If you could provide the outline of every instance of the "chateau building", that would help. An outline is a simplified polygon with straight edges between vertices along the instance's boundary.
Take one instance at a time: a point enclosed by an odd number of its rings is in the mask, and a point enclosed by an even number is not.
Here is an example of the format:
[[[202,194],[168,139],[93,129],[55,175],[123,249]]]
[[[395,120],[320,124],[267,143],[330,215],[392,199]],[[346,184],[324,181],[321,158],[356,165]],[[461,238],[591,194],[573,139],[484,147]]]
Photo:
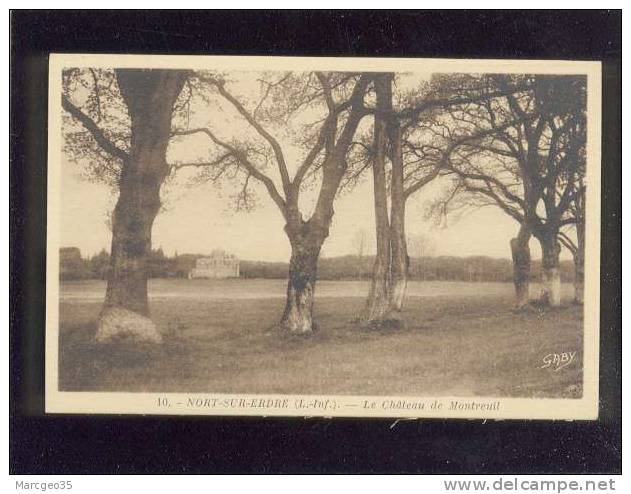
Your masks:
[[[189,279],[200,278],[228,278],[239,277],[239,260],[233,255],[217,249],[213,251],[209,257],[197,258],[196,265],[189,273]]]

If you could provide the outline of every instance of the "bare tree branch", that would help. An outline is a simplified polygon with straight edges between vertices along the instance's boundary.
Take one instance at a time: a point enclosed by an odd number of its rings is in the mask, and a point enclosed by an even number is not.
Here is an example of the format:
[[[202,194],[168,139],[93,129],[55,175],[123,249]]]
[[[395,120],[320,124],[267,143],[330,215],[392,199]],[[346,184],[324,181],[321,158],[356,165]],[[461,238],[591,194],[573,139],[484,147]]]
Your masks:
[[[279,143],[255,118],[229,91],[226,90],[225,86],[221,81],[211,78],[200,78],[203,80],[215,86],[220,94],[235,108],[256,131],[262,137],[270,144],[275,156],[280,174],[285,194],[289,194],[291,187],[291,181],[289,177],[288,169],[282,149]]]
[[[244,152],[239,150],[233,146],[221,140],[212,132],[207,128],[196,128],[188,130],[174,131],[172,135],[186,136],[200,133],[206,135],[215,144],[228,151],[230,155],[237,159],[242,166],[247,170],[249,174],[263,184],[268,191],[271,197],[285,216],[286,214],[286,205],[285,201],[278,191],[272,179],[257,169],[255,165],[249,160]]]
[[[117,147],[112,141],[108,139],[98,125],[87,115],[79,108],[73,104],[67,96],[62,95],[62,106],[67,112],[81,123],[90,133],[101,148],[109,154],[124,161],[130,157],[127,152]]]

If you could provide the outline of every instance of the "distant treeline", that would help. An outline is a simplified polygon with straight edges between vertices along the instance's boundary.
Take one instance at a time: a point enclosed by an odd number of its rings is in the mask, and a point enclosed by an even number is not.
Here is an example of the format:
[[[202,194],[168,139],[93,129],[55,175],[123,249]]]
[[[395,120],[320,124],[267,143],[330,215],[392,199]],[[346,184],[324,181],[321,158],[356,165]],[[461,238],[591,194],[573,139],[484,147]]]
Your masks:
[[[432,257],[410,258],[409,279],[413,280],[438,281],[506,282],[513,282],[512,263],[509,259],[500,259],[482,256],[461,257],[441,256]],[[357,280],[370,278],[372,269],[373,257],[342,256],[331,258],[322,258],[319,263],[318,270],[318,278],[324,280]],[[241,276],[245,278],[266,278],[283,279],[287,277],[288,263],[241,261]],[[574,264],[570,261],[561,261],[561,277],[563,282],[572,282],[574,275]],[[541,272],[541,260],[532,260],[532,271],[533,279],[538,279]]]
[[[109,253],[104,250],[91,257],[83,258],[78,248],[71,247],[60,249],[60,279],[65,280],[96,279],[107,279],[109,267]],[[167,257],[161,249],[156,249],[151,252],[148,263],[148,273],[150,278],[187,278],[189,272],[195,265],[197,259],[205,256],[193,254],[176,255],[172,257]]]
[[[409,276],[411,280],[443,281],[502,282],[512,282],[512,262],[507,259],[499,259],[482,256],[463,257],[435,256],[437,257],[410,258]],[[105,250],[94,256],[83,259],[78,248],[62,248],[60,252],[60,277],[64,280],[95,279],[107,279],[109,255]],[[370,277],[373,260],[372,256],[343,256],[331,258],[322,258],[319,263],[318,278],[324,280],[364,280]],[[149,261],[149,277],[154,278],[187,278],[189,272],[195,265],[197,259],[204,256],[200,254],[184,254],[167,257],[160,248],[152,251]],[[241,278],[286,279],[288,271],[288,264],[283,262],[240,261]],[[572,282],[574,275],[574,267],[572,261],[561,261],[561,277],[563,282]],[[533,259],[532,274],[534,280],[539,278],[541,270],[541,262]]]

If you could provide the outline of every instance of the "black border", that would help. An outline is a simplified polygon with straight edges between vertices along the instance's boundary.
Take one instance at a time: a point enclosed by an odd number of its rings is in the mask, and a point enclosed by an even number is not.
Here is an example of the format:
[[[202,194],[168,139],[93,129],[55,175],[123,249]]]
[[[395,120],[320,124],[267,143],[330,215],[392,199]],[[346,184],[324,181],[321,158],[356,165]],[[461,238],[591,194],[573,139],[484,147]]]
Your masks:
[[[470,474],[531,473],[621,473],[621,59],[622,11],[584,11],[11,11],[10,316],[10,472],[14,474],[147,473],[466,473]],[[86,416],[43,415],[45,282],[47,110],[47,56],[53,52],[327,56],[371,56],[477,58],[571,59],[603,61],[601,340],[600,419],[594,422],[442,420],[399,421],[369,419],[296,419]]]

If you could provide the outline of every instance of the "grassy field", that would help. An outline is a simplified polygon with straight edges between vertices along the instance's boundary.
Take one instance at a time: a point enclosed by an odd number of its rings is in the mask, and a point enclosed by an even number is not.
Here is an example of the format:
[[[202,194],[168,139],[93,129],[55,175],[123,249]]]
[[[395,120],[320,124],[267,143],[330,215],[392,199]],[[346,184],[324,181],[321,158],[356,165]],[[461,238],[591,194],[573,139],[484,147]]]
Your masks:
[[[350,322],[363,305],[368,284],[359,282],[323,282],[318,285],[316,312],[321,330],[310,338],[283,338],[274,329],[283,307],[285,283],[279,280],[152,280],[150,287],[152,316],[164,334],[164,343],[158,348],[128,348],[117,345],[96,345],[92,340],[104,290],[103,282],[68,282],[61,285],[60,320],[60,386],[61,390],[330,394],[353,394],[423,396],[580,397],[582,379],[582,309],[568,304],[550,312],[511,313],[512,287],[508,284],[444,282],[412,283],[405,313],[405,329],[369,332]],[[547,354],[577,351],[572,363],[558,370],[541,367]],[[565,300],[571,300],[571,287],[563,286]]]

